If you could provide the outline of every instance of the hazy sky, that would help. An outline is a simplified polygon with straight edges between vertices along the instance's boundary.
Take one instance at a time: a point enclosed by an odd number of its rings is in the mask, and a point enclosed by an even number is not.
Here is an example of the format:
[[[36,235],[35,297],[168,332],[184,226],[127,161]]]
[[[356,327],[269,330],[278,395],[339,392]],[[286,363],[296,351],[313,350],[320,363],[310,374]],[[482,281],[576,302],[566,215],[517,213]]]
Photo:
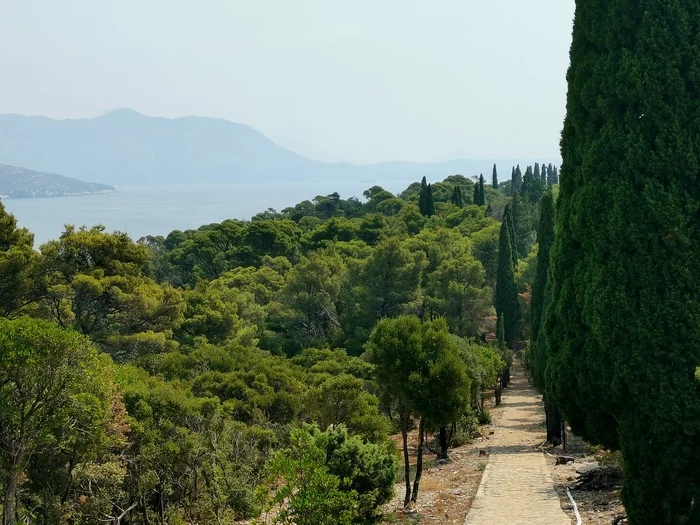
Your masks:
[[[220,117],[249,124],[285,146],[321,160],[350,160],[358,162],[393,160],[422,161],[454,156],[551,159],[558,156],[558,142],[565,110],[566,74],[575,0],[25,0],[0,0],[0,113],[39,114],[57,118],[92,117],[118,107],[129,107],[149,115],[171,117],[189,115]]]

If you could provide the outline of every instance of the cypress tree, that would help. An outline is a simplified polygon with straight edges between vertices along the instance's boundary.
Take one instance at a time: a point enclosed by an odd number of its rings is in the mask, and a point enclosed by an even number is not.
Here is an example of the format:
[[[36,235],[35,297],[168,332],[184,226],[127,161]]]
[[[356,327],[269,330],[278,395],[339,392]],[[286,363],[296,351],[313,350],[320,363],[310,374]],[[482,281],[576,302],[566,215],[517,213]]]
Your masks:
[[[547,183],[550,185],[555,184],[554,181],[554,172],[552,164],[550,163],[547,168],[547,176],[546,174],[547,179]]]
[[[559,184],[559,180],[558,169],[556,166],[553,169],[553,184]]]
[[[523,181],[523,175],[519,165],[517,165],[515,169],[514,176],[514,194],[520,191]]]
[[[504,319],[504,335],[507,346],[512,349],[514,348],[519,324],[519,306],[514,272],[513,251],[510,235],[510,228],[508,222],[508,217],[511,208],[506,207],[505,217],[501,227],[499,238],[499,249],[496,286],[495,305],[497,317]]]
[[[485,192],[485,188],[484,184],[485,182],[483,175],[484,174],[481,174],[479,180],[478,189],[479,187],[479,205],[481,206],[485,206],[486,204]]]
[[[463,201],[462,196],[461,189],[459,186],[455,185],[451,198],[451,203],[454,205],[460,207],[458,208],[463,208]]]
[[[497,341],[499,349],[505,350],[506,346],[505,342],[504,319],[503,315],[499,315],[497,323]]]
[[[539,163],[536,162],[534,165],[533,175],[536,179],[540,179],[540,167]]]
[[[433,216],[436,212],[431,183],[427,185],[426,200],[426,211],[425,215],[429,217]]]
[[[555,225],[554,218],[554,203],[551,189],[547,189],[540,201],[540,217],[537,235],[538,248],[536,274],[532,290],[532,297],[530,305],[531,322],[530,327],[531,341],[534,346],[539,334],[545,302],[545,289],[547,284],[550,261],[550,253],[554,238]],[[537,388],[544,388],[543,366],[541,370],[536,370],[532,377]]]
[[[492,184],[493,188],[498,190],[499,188],[498,179],[497,168],[495,163],[494,163],[492,175]]]
[[[518,260],[517,245],[517,239],[514,224],[512,211],[512,207],[511,203],[508,203],[505,208],[503,221],[507,223],[509,231],[509,237],[511,242],[512,248],[512,258],[514,267],[517,267]]]
[[[538,250],[536,274],[533,286],[530,310],[530,348],[531,356],[530,363],[533,384],[543,393],[545,408],[547,435],[547,441],[556,445],[562,442],[562,420],[560,412],[547,398],[545,388],[545,372],[547,364],[547,356],[544,341],[539,339],[540,330],[547,294],[549,290],[548,281],[551,248],[554,241],[555,231],[554,201],[551,189],[547,189],[540,201],[540,218],[537,236]]]
[[[418,204],[420,213],[423,215],[428,215],[427,209],[428,209],[427,201],[428,195],[428,188],[426,178],[424,175],[421,182],[421,187],[419,195],[419,199]]]
[[[540,178],[546,185],[548,182],[547,175],[547,171],[545,163],[542,163],[541,168],[541,174]]]
[[[577,0],[568,78],[567,113],[562,134],[563,177],[557,203],[556,236],[551,255],[551,291],[540,336],[545,338],[547,356],[546,395],[561,409],[574,431],[593,443],[622,450],[624,461],[623,499],[631,525],[700,524],[700,384],[693,374],[700,361],[700,136],[698,76],[700,69],[700,3],[695,0],[647,0],[639,2]]]
[[[480,205],[479,199],[480,201],[479,185],[477,181],[474,185],[473,192],[473,204],[478,205]]]

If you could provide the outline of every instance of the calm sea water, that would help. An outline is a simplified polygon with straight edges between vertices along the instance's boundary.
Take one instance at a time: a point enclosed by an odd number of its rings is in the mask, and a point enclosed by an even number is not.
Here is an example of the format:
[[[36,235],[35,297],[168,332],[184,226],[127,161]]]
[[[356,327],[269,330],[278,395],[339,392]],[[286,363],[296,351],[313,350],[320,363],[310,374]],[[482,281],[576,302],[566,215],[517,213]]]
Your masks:
[[[343,198],[356,197],[361,198],[363,191],[377,184],[394,193],[402,192],[412,181],[329,181],[310,183],[241,183],[225,185],[192,185],[121,187],[119,191],[107,194],[72,197],[3,200],[6,209],[15,215],[20,225],[29,228],[35,235],[35,243],[37,247],[42,243],[59,236],[65,224],[72,224],[77,226],[102,224],[110,231],[124,231],[136,239],[146,235],[166,235],[174,229],[184,230],[231,218],[246,219],[269,208],[279,210],[315,196],[338,192]]]

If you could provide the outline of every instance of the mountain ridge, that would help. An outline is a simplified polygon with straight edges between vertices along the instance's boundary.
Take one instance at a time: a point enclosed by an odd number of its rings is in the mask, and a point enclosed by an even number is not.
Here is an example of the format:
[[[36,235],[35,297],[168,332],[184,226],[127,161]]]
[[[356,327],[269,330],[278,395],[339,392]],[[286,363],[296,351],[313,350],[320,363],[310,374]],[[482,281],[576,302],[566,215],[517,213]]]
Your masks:
[[[324,162],[305,157],[276,143],[251,126],[219,118],[190,115],[176,118],[150,117],[128,108],[121,108],[90,119],[54,119],[43,116],[26,116],[15,114],[0,114],[0,162],[42,172],[62,173],[66,176],[113,185],[227,183],[261,181],[278,182],[298,179],[306,182],[328,178],[343,179],[373,178],[378,176],[395,179],[440,178],[457,173],[467,176],[490,175],[493,162],[500,164],[505,175],[510,176],[510,163],[531,163],[535,160],[460,159],[433,163],[418,163],[407,161],[391,161],[364,165],[345,162]]]

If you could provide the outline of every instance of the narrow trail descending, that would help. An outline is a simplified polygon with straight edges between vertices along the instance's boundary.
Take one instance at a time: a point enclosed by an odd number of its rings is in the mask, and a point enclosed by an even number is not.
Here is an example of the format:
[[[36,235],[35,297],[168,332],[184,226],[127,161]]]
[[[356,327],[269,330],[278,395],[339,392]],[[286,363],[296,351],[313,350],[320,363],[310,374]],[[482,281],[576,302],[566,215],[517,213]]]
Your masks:
[[[520,361],[512,366],[511,384],[503,398],[503,403],[495,424],[495,433],[489,441],[489,459],[479,489],[463,525],[490,525],[496,523],[506,523],[510,525],[570,525],[571,521],[561,507],[544,454],[537,447],[546,438],[543,424],[544,410],[536,392],[529,384]]]

